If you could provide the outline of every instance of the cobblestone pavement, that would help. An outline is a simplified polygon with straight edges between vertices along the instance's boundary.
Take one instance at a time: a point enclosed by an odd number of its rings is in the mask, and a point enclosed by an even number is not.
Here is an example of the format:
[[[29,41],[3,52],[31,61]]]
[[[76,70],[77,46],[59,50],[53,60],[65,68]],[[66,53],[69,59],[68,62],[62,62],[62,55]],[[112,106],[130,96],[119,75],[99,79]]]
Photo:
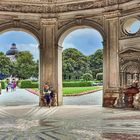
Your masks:
[[[0,106],[9,106],[26,105],[31,105],[35,104],[38,105],[39,101],[39,97],[24,89],[17,89],[16,91],[10,92],[12,91],[7,92],[4,90],[2,90],[2,94],[0,96]],[[103,99],[102,95],[103,95],[102,91],[96,91],[98,92],[94,92],[89,94],[78,96],[63,97],[63,104],[66,105],[102,105],[102,97]]]
[[[119,109],[112,109],[104,108],[96,106],[76,106],[66,106],[46,108],[46,107],[41,108],[37,106],[28,106],[6,107],[0,107],[0,140],[140,140],[140,115],[139,111]]]
[[[102,105],[103,93],[102,89],[101,91],[94,92],[92,93],[79,96],[73,96],[67,97],[63,97],[63,104],[66,105]]]
[[[39,97],[29,92],[24,89],[17,89],[16,91],[12,91],[6,92],[6,90],[2,90],[2,94],[0,96],[0,106],[10,106],[25,105],[30,105],[37,104],[38,106],[39,101]]]

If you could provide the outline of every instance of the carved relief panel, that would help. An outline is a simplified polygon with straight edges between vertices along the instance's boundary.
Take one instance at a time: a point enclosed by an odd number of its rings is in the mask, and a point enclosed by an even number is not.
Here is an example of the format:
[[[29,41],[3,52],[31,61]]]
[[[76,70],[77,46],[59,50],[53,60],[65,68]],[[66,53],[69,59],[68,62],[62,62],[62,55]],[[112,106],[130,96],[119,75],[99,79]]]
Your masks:
[[[130,49],[124,52],[120,53],[120,75],[121,85],[122,87],[126,87],[132,85],[133,82],[137,81],[139,86],[140,84],[140,50],[135,50],[135,51]]]

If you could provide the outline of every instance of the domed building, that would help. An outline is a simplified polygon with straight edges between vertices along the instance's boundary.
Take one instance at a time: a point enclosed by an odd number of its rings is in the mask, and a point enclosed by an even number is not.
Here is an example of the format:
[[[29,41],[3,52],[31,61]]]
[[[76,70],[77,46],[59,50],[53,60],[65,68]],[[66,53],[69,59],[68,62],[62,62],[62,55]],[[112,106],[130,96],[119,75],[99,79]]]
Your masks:
[[[18,52],[18,50],[15,43],[13,43],[10,49],[10,50],[7,51],[6,54],[7,57],[10,58],[11,61],[15,61],[16,60],[15,56]]]

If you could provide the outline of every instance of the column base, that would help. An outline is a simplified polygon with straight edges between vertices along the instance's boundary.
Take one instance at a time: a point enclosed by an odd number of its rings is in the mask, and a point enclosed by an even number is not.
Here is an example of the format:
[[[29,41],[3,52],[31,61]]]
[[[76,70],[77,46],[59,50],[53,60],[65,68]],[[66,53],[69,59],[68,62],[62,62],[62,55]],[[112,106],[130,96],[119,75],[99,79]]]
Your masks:
[[[115,108],[115,102],[116,100],[119,96],[120,92],[119,88],[113,88],[105,90],[103,97],[103,107],[106,107]]]

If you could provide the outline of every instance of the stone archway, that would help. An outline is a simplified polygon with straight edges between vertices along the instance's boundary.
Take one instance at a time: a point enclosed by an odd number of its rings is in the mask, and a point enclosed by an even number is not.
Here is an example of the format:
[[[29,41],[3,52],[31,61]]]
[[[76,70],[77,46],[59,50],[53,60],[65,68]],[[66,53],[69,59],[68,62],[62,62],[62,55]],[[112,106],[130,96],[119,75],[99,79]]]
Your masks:
[[[39,33],[36,29],[36,28],[29,24],[24,23],[24,22],[22,23],[21,21],[17,20],[16,21],[6,22],[5,22],[1,24],[0,25],[0,32],[1,34],[6,32],[13,31],[11,30],[16,31],[21,31],[26,33],[30,35],[35,38],[38,44],[39,52],[41,48],[40,44],[41,40]],[[40,71],[39,73],[39,80],[40,78]],[[40,67],[41,67],[40,63],[39,66]],[[41,98],[40,96],[39,98]],[[39,85],[40,87],[40,84]]]
[[[95,29],[95,30],[99,32],[99,33],[102,37],[104,41],[103,42],[102,41],[103,45],[106,43],[104,43],[106,38],[104,37],[106,36],[102,26],[96,22],[94,21],[79,19],[75,20],[77,21],[73,21],[64,26],[62,26],[58,32],[57,39],[58,46],[59,50],[58,48],[59,64],[59,71],[61,67],[61,73],[60,71],[59,75],[62,75],[62,48],[63,50],[62,44],[67,35],[74,31],[78,29],[87,28]],[[63,98],[62,100],[62,93],[61,91],[58,96],[62,103]],[[62,86],[62,80],[60,82],[60,80],[61,78],[59,78],[59,83],[61,83]],[[103,69],[105,69],[105,65],[103,65]],[[106,46],[104,46],[103,46],[104,50],[103,48],[104,51]],[[104,53],[103,51],[103,55],[106,55]],[[105,84],[105,80],[103,83]],[[105,56],[103,56],[104,59]],[[62,87],[61,90],[62,91]]]
[[[55,0],[55,2],[51,0],[44,0],[43,2],[40,0],[13,0],[11,3],[11,0],[1,0],[0,13],[0,31],[10,28],[22,28],[27,30],[34,34],[38,39],[40,43],[40,91],[42,96],[42,85],[46,80],[53,86],[57,95],[57,101],[58,105],[62,105],[62,71],[61,52],[61,48],[58,44],[59,37],[63,34],[63,32],[69,29],[69,27],[85,25],[88,26],[93,27],[99,31],[102,35],[104,39],[104,89],[104,93],[103,106],[109,107],[113,107],[112,99],[118,97],[121,91],[120,90],[121,83],[120,78],[120,68],[122,60],[119,54],[127,48],[139,48],[140,29],[133,34],[129,32],[128,27],[133,20],[128,21],[129,24],[126,23],[129,18],[135,19],[139,19],[140,16],[139,11],[140,6],[138,0],[99,0],[94,1],[86,0],[64,0]]]

